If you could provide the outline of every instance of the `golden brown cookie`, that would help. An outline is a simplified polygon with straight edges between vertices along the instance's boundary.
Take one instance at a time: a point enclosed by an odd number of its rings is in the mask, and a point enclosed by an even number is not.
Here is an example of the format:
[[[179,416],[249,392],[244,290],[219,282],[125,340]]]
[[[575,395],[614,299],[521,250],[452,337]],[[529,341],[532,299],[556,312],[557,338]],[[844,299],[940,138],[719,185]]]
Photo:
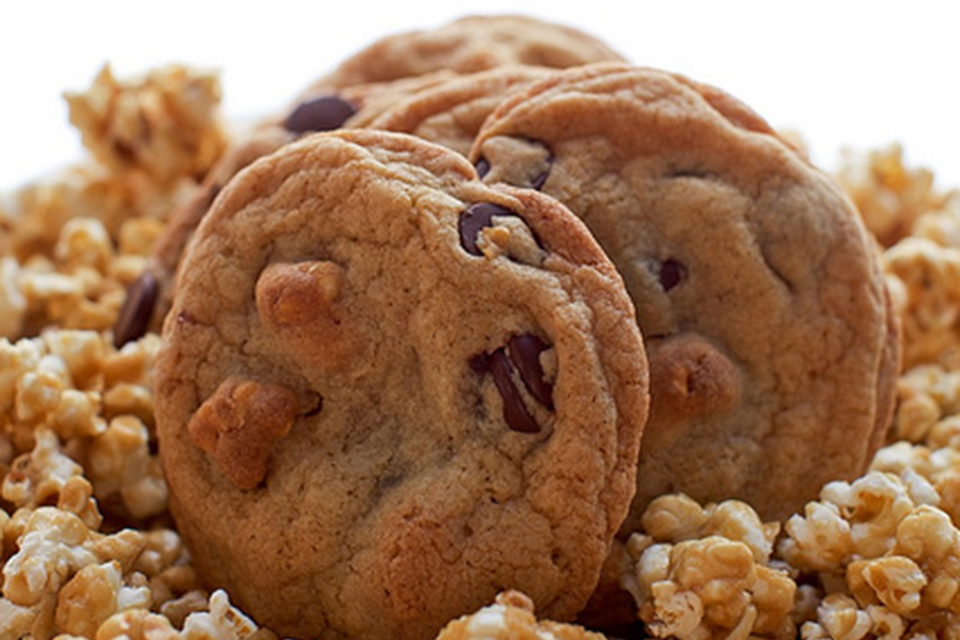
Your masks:
[[[624,61],[623,57],[602,41],[576,28],[523,15],[473,15],[430,29],[418,30],[386,36],[346,59],[335,70],[316,81],[314,86],[324,90],[374,82],[381,82],[420,75],[443,69],[464,73],[481,71],[508,64],[515,64],[562,68],[603,61]]]
[[[469,152],[476,134],[489,114],[508,96],[552,75],[555,70],[549,68],[523,65],[504,65],[490,70],[469,74],[461,74],[420,89],[384,107],[365,123],[358,117],[351,120],[351,126],[364,126],[377,129],[408,133],[445,146],[465,155]]]
[[[237,172],[261,156],[268,154],[306,134],[345,127],[362,126],[405,97],[454,76],[452,72],[439,71],[420,77],[343,88],[336,95],[312,96],[294,104],[284,113],[266,118],[249,131],[240,135],[209,171],[200,187],[192,197],[174,211],[142,274],[130,287],[114,329],[114,344],[119,347],[142,336],[149,330],[158,332],[170,307],[175,274],[181,258],[193,233],[220,190]]]
[[[809,500],[830,480],[854,478],[863,471],[880,443],[891,416],[899,350],[898,333],[874,244],[849,201],[837,187],[780,139],[758,115],[723,91],[662,71],[612,64],[563,71],[502,103],[480,131],[471,155],[486,180],[536,188],[561,200],[586,223],[624,276],[647,347],[651,374],[651,412],[641,453],[638,494],[623,532],[634,529],[647,502],[666,492],[683,492],[704,503],[734,497],[750,502],[765,519],[784,518]]]
[[[282,635],[429,639],[450,619],[485,605],[503,588],[523,589],[547,618],[571,619],[587,600],[635,490],[636,457],[648,403],[644,349],[621,278],[581,222],[553,199],[525,190],[486,187],[462,155],[404,134],[354,130],[311,135],[251,164],[224,188],[201,223],[182,265],[156,368],[155,403],[160,451],[169,482],[172,512],[199,568],[212,586],[225,586],[244,611]]]
[[[214,168],[196,195],[174,213],[169,229],[142,276],[131,286],[114,331],[114,343],[118,347],[143,335],[149,329],[158,330],[170,305],[170,292],[177,264],[195,228],[222,185],[245,164],[307,133],[370,125],[377,116],[405,98],[461,74],[485,70],[502,65],[533,65],[548,68],[559,68],[606,60],[622,60],[621,56],[599,40],[576,29],[525,16],[469,16],[431,30],[422,30],[386,36],[344,61],[338,68],[314,82],[280,113],[263,119],[250,135],[242,135]],[[470,105],[462,104],[468,97],[460,95],[459,111],[477,119],[480,89],[488,92],[487,103],[495,91],[505,91],[520,79],[518,73],[509,80],[485,81],[481,89],[471,88]],[[454,93],[448,92],[432,99],[433,121],[421,123],[425,132],[442,120],[437,108]],[[465,150],[461,132],[437,132]],[[459,126],[474,129],[480,122],[470,122]]]

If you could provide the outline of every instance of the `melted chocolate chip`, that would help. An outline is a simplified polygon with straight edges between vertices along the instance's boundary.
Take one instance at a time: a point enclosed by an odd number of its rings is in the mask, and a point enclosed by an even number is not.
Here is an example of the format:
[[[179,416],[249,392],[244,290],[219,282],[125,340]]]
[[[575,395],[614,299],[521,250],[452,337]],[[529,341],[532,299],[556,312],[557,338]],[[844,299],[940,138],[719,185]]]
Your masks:
[[[347,120],[357,112],[356,107],[348,101],[338,96],[332,95],[323,95],[304,102],[297,106],[284,122],[284,128],[288,131],[298,134],[310,132],[330,131],[342,127]]]
[[[147,332],[159,292],[158,283],[154,275],[148,271],[144,271],[142,275],[128,288],[126,300],[120,310],[117,322],[114,328],[114,346],[118,349],[129,342],[136,340],[144,336]]]
[[[506,347],[502,347],[491,353],[484,353],[473,357],[469,362],[470,368],[479,375],[490,374],[503,401],[503,417],[509,428],[520,433],[539,433],[541,429],[527,407],[521,394],[514,381],[514,366],[528,392],[534,399],[548,409],[553,411],[552,387],[545,379],[538,356],[550,346],[532,334],[523,334],[509,339]]]
[[[514,384],[512,378],[513,370],[506,354],[503,349],[499,349],[489,356],[489,368],[495,384],[503,400],[503,412],[505,421],[510,429],[522,433],[538,433],[541,429],[524,404],[522,396]]]
[[[479,178],[483,178],[489,173],[491,166],[488,160],[484,157],[480,157],[475,165],[475,169],[477,173]]]
[[[493,216],[518,216],[514,212],[502,206],[491,203],[478,203],[472,205],[460,214],[458,228],[461,246],[470,255],[479,256],[483,255],[477,244],[477,240],[482,229],[491,225]]]
[[[550,410],[554,408],[552,397],[552,386],[546,382],[539,357],[549,346],[532,333],[512,337],[507,343],[507,353],[511,362],[517,367],[521,378],[529,393],[539,402]]]
[[[668,292],[682,282],[686,274],[686,269],[683,264],[673,259],[667,259],[661,263],[659,274],[659,282],[664,291]]]
[[[319,393],[313,392],[312,404],[303,414],[304,417],[312,417],[318,415],[322,411],[324,399]]]

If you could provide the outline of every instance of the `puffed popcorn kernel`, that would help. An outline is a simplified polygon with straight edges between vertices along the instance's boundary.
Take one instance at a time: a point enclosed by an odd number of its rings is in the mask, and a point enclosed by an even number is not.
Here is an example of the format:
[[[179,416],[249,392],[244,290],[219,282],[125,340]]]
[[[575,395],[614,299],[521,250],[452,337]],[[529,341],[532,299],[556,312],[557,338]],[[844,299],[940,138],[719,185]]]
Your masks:
[[[872,621],[868,613],[859,609],[852,598],[843,594],[830,594],[823,599],[817,610],[817,623],[805,623],[801,630],[801,637],[805,640],[812,640],[822,638],[829,638],[833,640],[860,640],[866,637],[873,627]]]
[[[602,634],[591,632],[576,625],[537,620],[532,601],[524,594],[514,591],[508,591],[497,595],[495,602],[472,613],[451,621],[440,631],[436,640],[606,640]]]
[[[836,173],[837,180],[852,198],[867,226],[884,246],[889,246],[911,233],[915,221],[923,214],[941,208],[945,198],[933,189],[933,173],[926,168],[909,169],[903,165],[903,150],[900,144],[891,144],[884,148],[862,153],[844,150],[841,166]]]
[[[77,515],[52,507],[41,507],[32,511],[25,509],[18,510],[5,529],[5,535],[16,532],[17,551],[9,558],[3,568],[3,596],[15,604],[29,607],[52,599],[54,605],[61,587],[84,567],[94,564],[116,561],[123,570],[129,569],[144,546],[143,534],[127,528],[111,535],[101,534],[90,530]]]
[[[905,620],[885,607],[878,605],[869,605],[866,609],[867,613],[871,619],[872,627],[871,631],[877,640],[900,640],[904,635],[906,628]]]
[[[109,264],[114,255],[111,239],[103,223],[96,219],[90,218],[72,218],[66,222],[61,230],[58,240],[54,248],[54,257],[61,270],[71,272],[80,267],[88,267],[94,269],[101,274],[105,274]]]
[[[920,216],[916,221],[913,228],[913,235],[930,239],[942,245],[955,247],[960,246],[960,191],[954,190],[945,194],[942,206],[937,210],[926,213]]]
[[[92,534],[83,522],[73,514],[50,507],[41,507],[31,513],[26,523],[25,529],[18,542],[19,549],[3,566],[3,596],[18,605],[27,606],[39,603],[45,594],[58,592],[63,583],[74,573],[81,568],[97,561],[96,556],[83,545],[91,539]]]
[[[104,66],[86,93],[66,93],[71,123],[79,129],[84,144],[100,162],[118,172],[140,170],[161,182],[184,176],[202,176],[222,152],[226,144],[226,138],[218,112],[221,96],[219,81],[216,75],[173,65],[149,71],[144,77],[121,81],[115,78],[109,66]]]
[[[101,564],[91,564],[79,570],[64,586],[59,592],[55,620],[59,632],[84,637],[93,637],[102,623],[118,611],[131,608],[148,608],[150,604],[149,597],[149,589],[124,586],[119,563],[115,561]]]
[[[57,502],[66,485],[71,478],[82,475],[82,467],[67,456],[62,453],[59,439],[53,432],[45,428],[36,430],[36,443],[34,449],[28,454],[24,454],[15,459],[2,484],[2,497],[16,506],[34,508],[38,506]]]
[[[845,564],[853,552],[853,544],[850,523],[843,518],[837,505],[831,503],[814,501],[806,504],[802,513],[791,516],[784,525],[785,535],[778,545],[778,555],[783,558],[792,566],[805,571],[831,571]]]
[[[920,567],[910,559],[903,556],[893,556],[851,562],[847,570],[847,581],[850,591],[862,608],[870,604],[882,604],[897,615],[910,616],[921,604],[921,592],[927,585],[927,579]]]
[[[186,619],[180,636],[181,640],[275,640],[276,636],[267,629],[260,628],[250,619],[230,604],[227,594],[221,590],[216,590],[209,597],[209,612],[200,612],[189,615]]]
[[[668,494],[654,499],[647,507],[641,518],[641,525],[644,532],[656,541],[674,543],[699,537],[708,517],[701,505],[684,494]]]
[[[697,502],[682,494],[668,494],[654,499],[646,509],[641,519],[641,525],[644,532],[657,542],[675,543],[715,535],[743,542],[751,549],[757,562],[765,563],[769,560],[779,529],[779,523],[762,523],[755,510],[746,503],[736,500],[727,500],[717,504],[712,503],[702,508]]]
[[[911,237],[899,242],[884,253],[884,260],[887,271],[903,283],[905,297],[899,310],[903,332],[903,368],[908,370],[919,364],[940,361],[948,354],[957,352],[960,341],[960,249],[942,247],[929,240]]]
[[[135,416],[123,415],[112,419],[104,433],[90,442],[88,449],[88,473],[98,499],[103,503],[118,495],[123,505],[132,517],[140,519],[159,514],[166,509],[168,493],[159,459],[151,454],[149,448],[149,433],[146,426]]]
[[[845,519],[850,522],[850,535],[854,553],[863,558],[873,558],[882,556],[893,546],[896,529],[900,522],[915,506],[907,489],[896,475],[877,472],[871,472],[852,483],[840,482],[829,483],[822,489],[821,498],[836,505]]]
[[[165,226],[162,221],[149,217],[139,217],[125,220],[120,227],[117,241],[119,257],[134,257],[147,258],[153,253],[155,245],[163,233]]]
[[[956,423],[960,412],[960,370],[946,367],[940,364],[927,364],[915,367],[901,376],[897,385],[899,404],[896,416],[897,435],[901,438],[917,443],[927,442],[934,446],[946,446],[949,442],[949,434],[944,440],[944,434],[940,435],[937,441],[930,440],[935,430],[942,429],[941,423],[952,418]],[[954,434],[960,434],[960,424],[954,428]]]
[[[5,598],[0,598],[0,640],[26,640],[36,638],[44,638],[51,632],[52,624],[51,616],[47,613],[41,611],[38,606],[28,607],[18,605]]]
[[[751,635],[775,638],[790,638],[796,633],[790,613],[793,608],[796,584],[784,573],[756,563],[753,551],[745,543],[711,535],[705,539],[684,541],[675,545],[657,544],[647,548],[637,563],[638,591],[642,599],[638,600],[639,615],[649,633],[657,637],[676,637],[682,640],[703,640],[711,638],[746,638]]]
[[[181,640],[179,632],[174,628],[166,617],[151,612],[145,609],[131,609],[114,614],[101,625],[94,636],[89,636],[95,640]]]
[[[15,339],[20,336],[23,329],[24,318],[27,310],[27,302],[20,285],[21,267],[13,257],[5,256],[0,259],[0,337]]]

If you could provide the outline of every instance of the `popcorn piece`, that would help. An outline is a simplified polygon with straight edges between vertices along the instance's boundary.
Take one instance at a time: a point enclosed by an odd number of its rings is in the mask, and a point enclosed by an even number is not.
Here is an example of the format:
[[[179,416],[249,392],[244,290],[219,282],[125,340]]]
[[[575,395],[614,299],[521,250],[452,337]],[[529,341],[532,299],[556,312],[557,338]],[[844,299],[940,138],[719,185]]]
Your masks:
[[[64,224],[57,242],[54,248],[54,257],[63,270],[70,272],[80,267],[89,267],[103,274],[113,256],[110,237],[100,221],[87,218],[72,218]]]
[[[94,637],[101,624],[118,611],[129,608],[147,608],[149,604],[149,591],[143,588],[127,587],[123,585],[120,566],[116,561],[102,564],[92,564],[81,569],[59,592],[55,619],[59,632],[84,637]]]
[[[27,304],[19,282],[21,269],[19,264],[13,257],[1,257],[0,262],[0,337],[11,339],[19,337],[23,327]]]
[[[197,72],[181,66],[169,66],[151,71],[144,78],[121,82],[115,78],[109,66],[104,66],[87,93],[66,93],[71,123],[79,129],[84,143],[98,160],[115,171],[141,170],[160,182],[184,175],[202,176],[224,149],[227,140],[217,112],[222,94],[216,75]]]
[[[702,539],[682,542],[669,548],[667,575],[663,576],[664,544],[648,548],[644,555],[653,554],[660,557],[653,561],[642,557],[638,563],[638,577],[641,585],[648,585],[649,590],[642,602],[638,602],[641,617],[650,633],[656,637],[677,637],[682,639],[735,637],[746,638],[750,635],[781,638],[791,637],[795,632],[789,613],[793,607],[796,584],[783,573],[755,563],[753,552],[746,544],[714,536]],[[656,568],[652,575],[643,575],[652,566]]]
[[[145,425],[137,417],[126,415],[112,419],[104,433],[90,443],[88,451],[88,471],[98,499],[105,501],[118,496],[129,515],[138,520],[160,514],[166,509],[168,493],[158,458],[149,453],[149,434]]]
[[[933,173],[927,169],[909,169],[903,165],[903,149],[899,144],[894,144],[885,148],[858,154],[848,150],[842,159],[842,165],[836,174],[837,179],[850,195],[860,212],[869,230],[874,233],[884,246],[890,246],[911,233],[915,222],[923,214],[940,209],[944,202],[944,197],[933,189]]]
[[[913,234],[919,237],[927,238],[943,246],[956,247],[960,246],[960,191],[955,190],[945,194],[943,205],[937,210],[926,213],[920,216],[914,225]]]
[[[532,602],[526,595],[513,591],[508,591],[498,595],[494,603],[471,614],[463,616],[448,623],[437,636],[437,640],[606,640],[603,635],[588,631],[579,626],[545,621],[537,621]]]
[[[728,539],[744,542],[752,551],[757,562],[765,563],[769,560],[773,547],[773,542],[779,532],[779,523],[762,523],[754,510],[748,504],[735,500],[728,500],[718,504],[710,504],[703,508],[693,500],[683,494],[672,494],[658,497],[648,506],[641,519],[642,528],[654,541],[674,543],[712,535],[718,535]]]
[[[831,594],[824,598],[818,610],[818,623],[806,623],[801,630],[801,637],[805,640],[812,640],[816,638],[830,638],[834,640],[860,640],[866,637],[872,627],[872,622],[869,614],[858,609],[854,600],[848,596],[841,594]]]
[[[24,606],[39,604],[46,594],[58,592],[63,583],[77,570],[96,561],[96,556],[83,545],[91,540],[91,533],[79,518],[74,515],[49,507],[41,507],[31,513],[19,542],[19,551],[8,560],[3,569],[3,595],[13,603]]]
[[[47,429],[39,429],[36,433],[36,445],[31,453],[22,455],[15,460],[12,468],[3,480],[2,491],[3,498],[18,507],[34,508],[41,505],[56,503],[70,479],[81,475],[83,469],[70,458],[62,454],[57,436]]]
[[[18,640],[30,638],[43,638],[51,633],[52,623],[49,615],[45,615],[36,607],[26,607],[15,604],[5,598],[0,598],[0,620],[3,624],[0,628],[0,640]]]
[[[928,240],[917,238],[907,238],[886,251],[884,258],[888,272],[902,282],[905,299],[901,300],[898,311],[901,318],[904,338],[903,365],[907,370],[921,363],[936,362],[945,357],[944,352],[956,352],[960,341],[960,249],[942,247]]]
[[[241,612],[230,604],[227,594],[221,590],[216,590],[209,598],[209,612],[193,613],[187,617],[181,635],[181,640],[275,640],[276,636],[268,630],[260,628]]]
[[[180,640],[180,635],[165,617],[150,612],[145,609],[131,609],[113,615],[105,621],[91,638],[95,640]]]
[[[894,555],[875,559],[856,561],[849,566],[847,572],[847,581],[851,592],[861,605],[881,603],[897,615],[906,616],[911,614],[920,606],[921,592],[927,585],[927,580],[922,570],[909,558]]]

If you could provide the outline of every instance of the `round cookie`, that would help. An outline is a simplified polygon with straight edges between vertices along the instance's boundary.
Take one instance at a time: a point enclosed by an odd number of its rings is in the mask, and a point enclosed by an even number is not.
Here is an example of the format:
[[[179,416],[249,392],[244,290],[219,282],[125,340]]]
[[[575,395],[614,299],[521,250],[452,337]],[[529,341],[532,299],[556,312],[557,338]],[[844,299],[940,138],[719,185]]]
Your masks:
[[[881,442],[892,413],[899,348],[898,332],[874,244],[849,201],[829,179],[780,139],[760,117],[729,95],[678,75],[610,63],[565,71],[503,102],[480,130],[471,157],[486,181],[534,187],[561,200],[586,223],[625,279],[647,347],[651,379],[651,408],[641,453],[637,494],[623,533],[634,530],[647,503],[656,495],[681,491],[704,503],[734,497],[747,501],[766,519],[782,519],[803,506],[829,480],[854,478],[863,471]]]
[[[114,328],[114,344],[118,347],[143,336],[148,330],[159,331],[170,306],[176,270],[192,235],[218,193],[235,174],[258,158],[272,152],[306,134],[346,127],[362,126],[405,97],[456,76],[453,72],[439,71],[425,76],[343,88],[334,95],[315,96],[307,93],[281,114],[265,118],[249,131],[241,134],[211,169],[192,197],[174,211],[143,272],[130,287]]]
[[[114,329],[114,342],[117,347],[143,336],[149,329],[158,330],[168,310],[175,270],[194,230],[222,185],[248,162],[306,133],[369,125],[374,118],[405,97],[460,74],[486,70],[502,65],[534,65],[557,68],[623,58],[598,39],[573,28],[523,16],[467,16],[432,30],[421,30],[387,36],[349,57],[334,70],[312,83],[280,114],[267,117],[248,135],[243,135],[216,165],[193,198],[177,211],[143,274],[131,285]]]
[[[316,81],[315,88],[330,89],[421,75],[442,69],[463,73],[471,73],[509,64],[515,64],[563,68],[604,61],[624,61],[623,57],[600,40],[576,28],[522,15],[475,15],[464,17],[432,29],[418,30],[386,36],[346,59],[333,71]]]
[[[311,135],[251,164],[226,185],[201,223],[179,272],[173,307],[165,322],[155,381],[157,432],[175,519],[196,565],[212,586],[224,586],[243,610],[283,636],[431,639],[448,620],[484,605],[505,588],[522,589],[546,617],[569,620],[583,606],[597,582],[602,564],[634,493],[637,454],[648,403],[645,354],[623,281],[582,223],[554,200],[527,190],[487,187],[460,154],[404,134],[356,130]]]
[[[550,77],[556,70],[545,67],[517,65],[504,65],[487,71],[458,75],[411,93],[383,109],[367,122],[356,119],[351,126],[364,126],[377,129],[408,133],[442,145],[465,155],[469,153],[475,136],[490,113],[507,97],[524,89],[533,83]]]

